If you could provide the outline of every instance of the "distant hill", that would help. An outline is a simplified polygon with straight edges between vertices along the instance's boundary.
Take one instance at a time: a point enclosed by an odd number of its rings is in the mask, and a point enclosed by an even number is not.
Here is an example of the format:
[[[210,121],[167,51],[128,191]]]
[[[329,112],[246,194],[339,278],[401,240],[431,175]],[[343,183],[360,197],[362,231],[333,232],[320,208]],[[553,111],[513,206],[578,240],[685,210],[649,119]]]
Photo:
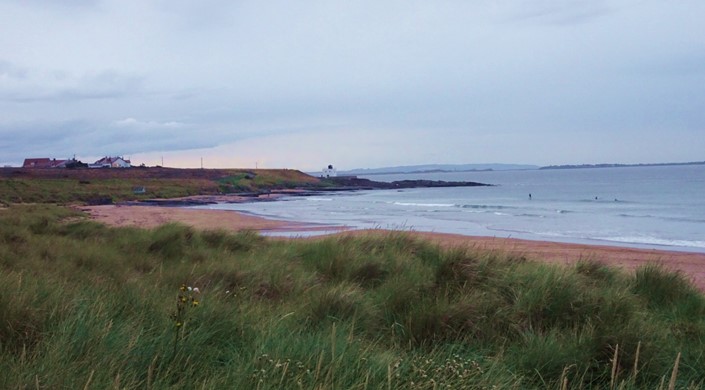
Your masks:
[[[592,168],[604,168],[627,167],[637,167],[660,166],[670,166],[693,165],[705,165],[705,160],[700,162],[668,163],[653,163],[631,164],[617,164],[613,163],[593,164],[567,165],[554,165],[541,167],[538,169],[569,169]]]
[[[485,171],[510,170],[529,170],[538,169],[539,167],[535,165],[515,164],[428,164],[426,165],[417,165],[374,168],[365,169],[363,168],[344,171],[338,171],[338,175],[369,175],[390,174],[423,173],[452,172]]]

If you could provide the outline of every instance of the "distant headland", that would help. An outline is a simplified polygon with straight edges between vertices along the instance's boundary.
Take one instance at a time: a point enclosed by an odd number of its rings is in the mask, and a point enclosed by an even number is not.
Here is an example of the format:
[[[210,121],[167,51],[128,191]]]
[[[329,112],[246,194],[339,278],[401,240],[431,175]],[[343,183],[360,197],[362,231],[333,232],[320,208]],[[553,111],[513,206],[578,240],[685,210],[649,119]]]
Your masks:
[[[398,166],[374,168],[361,168],[342,171],[337,172],[338,175],[347,176],[362,176],[383,175],[406,174],[460,173],[465,172],[503,171],[512,170],[530,170],[569,169],[594,168],[640,167],[665,166],[705,165],[705,161],[695,161],[693,162],[638,163],[634,164],[612,163],[551,165],[544,166],[525,164],[503,164],[499,163],[477,164],[432,164],[418,165]]]
[[[538,168],[543,170],[552,169],[570,169],[593,168],[604,168],[627,167],[638,167],[661,166],[674,166],[697,165],[705,165],[705,161],[699,161],[701,162],[666,163],[651,163],[629,164],[604,163],[602,164],[590,164],[568,165],[555,165],[545,166]]]
[[[517,164],[486,163],[488,164],[432,164],[400,166],[373,168],[361,168],[343,171],[338,171],[338,175],[362,175],[360,176],[371,175],[400,174],[416,174],[439,173],[465,172],[488,171],[513,170],[531,170],[540,168],[537,165]]]

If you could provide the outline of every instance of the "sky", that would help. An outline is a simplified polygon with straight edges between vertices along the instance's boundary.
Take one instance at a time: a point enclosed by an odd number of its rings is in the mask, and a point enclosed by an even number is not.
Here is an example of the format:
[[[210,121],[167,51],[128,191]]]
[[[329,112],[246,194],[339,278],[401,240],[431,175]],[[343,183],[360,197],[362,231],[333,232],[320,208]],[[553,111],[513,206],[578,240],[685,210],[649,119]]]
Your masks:
[[[216,168],[287,168],[315,171],[329,164],[345,169],[422,164],[516,163],[521,164],[641,163],[705,161],[705,0],[486,0],[390,1],[76,0],[1,0],[0,5],[0,164],[18,166],[26,158],[47,157],[61,159],[73,156],[87,163],[107,155],[125,156],[135,164]]]

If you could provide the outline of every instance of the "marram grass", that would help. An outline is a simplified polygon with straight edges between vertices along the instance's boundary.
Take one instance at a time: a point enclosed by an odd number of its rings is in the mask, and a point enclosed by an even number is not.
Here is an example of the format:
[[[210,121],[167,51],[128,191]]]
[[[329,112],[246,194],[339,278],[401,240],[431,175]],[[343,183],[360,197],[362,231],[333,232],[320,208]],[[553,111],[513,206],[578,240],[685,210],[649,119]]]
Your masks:
[[[85,220],[69,209],[43,205],[23,205],[0,209],[0,388],[15,389],[99,388],[318,389],[438,389],[442,388],[557,389],[701,389],[705,380],[705,300],[683,275],[672,273],[657,265],[647,265],[628,275],[594,260],[570,267],[549,266],[495,253],[457,249],[445,250],[397,231],[368,236],[286,241],[266,239],[252,232],[199,231],[174,223],[150,230],[111,228]]]

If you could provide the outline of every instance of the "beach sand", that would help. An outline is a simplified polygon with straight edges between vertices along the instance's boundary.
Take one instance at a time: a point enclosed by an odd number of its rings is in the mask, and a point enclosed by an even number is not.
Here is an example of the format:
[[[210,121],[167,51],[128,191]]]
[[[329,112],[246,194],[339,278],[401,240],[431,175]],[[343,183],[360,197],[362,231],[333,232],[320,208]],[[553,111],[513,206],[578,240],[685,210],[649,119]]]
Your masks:
[[[574,244],[504,238],[481,237],[439,233],[409,232],[414,236],[431,241],[445,247],[469,247],[473,249],[498,251],[504,253],[521,256],[531,260],[560,264],[570,264],[583,259],[595,260],[630,270],[647,263],[658,262],[670,269],[682,272],[689,277],[700,290],[705,291],[705,253],[697,253],[647,249],[639,249],[611,246]],[[80,207],[80,210],[87,212],[93,220],[113,226],[132,226],[146,228],[151,228],[170,222],[182,223],[201,229],[222,229],[234,231],[247,229],[268,232],[342,231],[340,234],[378,234],[383,231],[368,230],[356,231],[345,231],[345,227],[270,220],[233,211],[192,209],[171,207],[143,206],[123,206],[107,205]]]
[[[82,206],[77,209],[88,213],[93,220],[112,226],[129,226],[145,228],[153,228],[168,223],[181,223],[200,229],[208,229],[212,230],[223,229],[232,231],[247,230],[284,232],[291,231],[332,231],[345,230],[345,227],[318,224],[296,223],[267,219],[233,211],[193,209],[177,207],[110,205],[101,205],[99,206]]]

